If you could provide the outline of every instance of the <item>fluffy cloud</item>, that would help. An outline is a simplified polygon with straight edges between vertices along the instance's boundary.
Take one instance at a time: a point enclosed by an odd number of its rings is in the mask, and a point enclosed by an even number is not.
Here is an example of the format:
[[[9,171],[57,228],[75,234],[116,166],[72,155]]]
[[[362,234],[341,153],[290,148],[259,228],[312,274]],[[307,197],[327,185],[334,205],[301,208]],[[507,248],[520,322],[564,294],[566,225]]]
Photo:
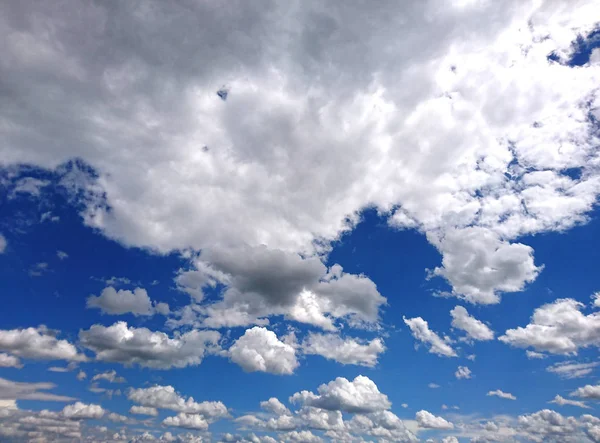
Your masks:
[[[255,327],[245,331],[244,335],[237,339],[231,347],[228,352],[230,359],[241,366],[245,371],[249,372],[260,371],[283,375],[286,374],[292,374],[298,365],[294,347],[279,340],[274,332],[261,327]]]
[[[600,363],[596,362],[584,363],[578,363],[570,361],[566,361],[564,362],[560,362],[546,368],[547,371],[557,374],[559,377],[569,379],[580,378],[585,376],[591,373],[595,367],[597,367]]]
[[[523,328],[509,329],[499,340],[512,346],[523,348],[532,347],[536,350],[557,354],[576,354],[579,348],[600,345],[600,313],[595,312],[585,316],[581,311],[584,305],[572,299],[559,299],[552,303],[544,305],[534,311],[530,324]]]
[[[94,325],[88,330],[80,330],[79,337],[82,345],[96,352],[96,360],[122,363],[128,365],[136,364],[140,366],[160,369],[179,368],[200,364],[208,347],[217,343],[220,337],[219,333],[215,331],[204,331],[192,330],[172,338],[165,333],[142,328],[128,327],[126,322],[118,322],[110,326]]]
[[[21,362],[17,357],[4,353],[0,353],[0,367],[8,368],[6,367],[20,368],[23,366]]]
[[[512,400],[516,400],[516,397],[510,393],[503,392],[502,390],[497,390],[493,391],[489,391],[486,395],[489,396],[496,396],[500,398]]]
[[[468,311],[463,306],[457,306],[450,311],[452,318],[452,327],[465,331],[467,334],[467,339],[482,341],[494,340],[494,332],[486,325],[484,323],[469,315]]]
[[[441,417],[436,416],[425,410],[421,410],[416,413],[416,419],[418,424],[421,428],[438,429],[445,430],[454,429],[454,425],[450,422]]]
[[[429,352],[435,354],[448,357],[456,357],[457,355],[454,349],[448,344],[447,340],[440,338],[440,336],[433,331],[429,329],[428,323],[420,317],[409,319],[404,318],[404,322],[408,325],[414,338],[420,342],[430,345]]]
[[[172,386],[154,386],[149,388],[145,388],[131,389],[128,393],[128,399],[146,408],[166,409],[189,414],[198,414],[211,419],[215,419],[229,416],[227,408],[221,401],[206,401],[198,403],[191,397],[186,399],[177,393]],[[136,413],[141,413],[141,409]]]
[[[0,400],[17,400],[21,399],[26,400],[55,401],[70,401],[74,399],[70,397],[57,395],[45,392],[39,392],[54,389],[57,385],[45,382],[37,383],[17,382],[1,378],[0,378]]]
[[[510,243],[501,239],[500,235],[486,228],[472,227],[461,229],[451,229],[438,239],[429,234],[430,241],[438,246],[443,255],[442,266],[434,269],[432,275],[438,275],[447,279],[452,286],[453,290],[452,294],[472,303],[491,304],[500,302],[499,292],[517,292],[524,289],[525,284],[534,280],[541,269],[534,264],[533,251],[531,247],[518,243]]]
[[[353,413],[366,413],[389,409],[391,404],[386,395],[380,392],[374,382],[367,377],[359,375],[352,382],[340,376],[327,384],[323,384],[318,387],[318,394],[308,391],[303,391],[295,393],[290,399],[291,402],[323,409],[331,411],[343,411]]]
[[[288,408],[276,398],[273,397],[268,400],[260,403],[261,408],[268,412],[278,415],[291,415],[291,414]]]
[[[588,385],[579,388],[573,392],[569,395],[573,396],[590,399],[600,399],[600,385]]]
[[[122,377],[118,376],[115,370],[111,370],[105,372],[94,375],[91,380],[94,381],[105,380],[111,383],[124,383],[126,380]]]
[[[53,332],[43,326],[37,328],[33,328],[6,330],[0,330],[0,351],[5,351],[16,356],[24,358],[42,360],[57,360],[86,361],[86,356],[78,352],[75,346],[65,340],[61,340],[57,339]]]
[[[134,405],[129,410],[130,414],[156,416],[158,415],[158,412],[156,408],[143,406]]]
[[[583,408],[590,408],[585,402],[566,399],[559,395],[554,396],[556,397],[549,403],[552,403],[563,406],[566,405],[575,406]]]
[[[320,334],[310,333],[302,344],[302,349],[305,354],[314,354],[319,355],[342,364],[350,364],[371,367],[376,366],[379,355],[385,351],[385,347],[382,340],[378,338],[374,339],[369,342],[353,338],[343,338],[338,335],[330,334]]]
[[[458,370],[455,372],[455,377],[458,379],[470,379],[472,376],[471,370],[468,367],[464,366],[460,366],[456,369]]]
[[[527,415],[518,416],[518,423],[521,429],[527,433],[535,441],[547,441],[551,439],[557,439],[564,436],[575,435],[577,431],[578,425],[577,419],[573,417],[564,417],[560,414],[551,410],[546,409]]]
[[[165,315],[169,313],[169,306],[165,303],[153,303],[150,299],[145,289],[141,288],[135,288],[133,292],[129,290],[118,290],[109,286],[104,289],[99,296],[90,295],[86,301],[86,307],[100,309],[103,313],[113,315],[120,315],[130,313],[136,316],[150,316],[159,313]]]
[[[198,430],[207,430],[209,425],[208,421],[201,415],[195,414],[180,413],[176,415],[178,416],[168,417],[163,420],[163,424],[167,426],[179,427],[184,428]]]
[[[65,406],[61,412],[63,416],[69,419],[99,419],[103,417],[106,411],[99,405],[91,404],[86,404],[79,402],[69,405]]]

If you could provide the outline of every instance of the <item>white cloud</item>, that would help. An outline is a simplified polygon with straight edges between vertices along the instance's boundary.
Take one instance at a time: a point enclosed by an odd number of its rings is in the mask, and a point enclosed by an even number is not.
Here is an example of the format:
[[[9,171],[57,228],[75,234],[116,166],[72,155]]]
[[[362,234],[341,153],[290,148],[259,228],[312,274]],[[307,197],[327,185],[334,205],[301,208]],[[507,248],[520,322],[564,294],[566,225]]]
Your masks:
[[[454,349],[449,344],[433,331],[429,329],[428,323],[420,317],[409,319],[404,318],[404,322],[408,325],[414,338],[419,341],[430,345],[429,352],[435,354],[448,357],[456,357],[457,355]]]
[[[552,403],[557,404],[562,406],[567,405],[579,407],[584,408],[590,408],[585,402],[566,399],[559,395],[556,395],[554,399],[549,403]]]
[[[367,413],[389,409],[391,404],[386,395],[380,392],[374,382],[365,376],[359,375],[352,382],[340,376],[327,384],[320,385],[317,390],[318,394],[308,391],[302,391],[296,393],[289,398],[291,402],[332,411],[343,411],[353,413]]]
[[[4,353],[0,353],[0,367],[9,368],[7,367],[20,368],[23,366],[21,362],[17,357]]]
[[[536,350],[557,354],[576,354],[579,348],[600,345],[600,313],[595,312],[585,316],[581,311],[584,305],[572,299],[559,299],[552,303],[544,305],[534,311],[530,324],[523,328],[509,329],[499,340],[512,346],[523,348],[532,347]]]
[[[440,385],[439,385],[435,383],[429,383],[428,386],[429,388],[434,389],[440,388]]]
[[[57,385],[45,382],[37,383],[17,382],[1,378],[0,378],[0,400],[17,400],[21,399],[26,400],[55,401],[71,401],[73,398],[66,396],[57,395],[45,392],[39,392],[54,389]]]
[[[7,242],[5,237],[0,233],[0,254],[4,253],[6,249],[7,246]]]
[[[560,362],[546,368],[547,371],[557,374],[559,377],[568,379],[579,378],[583,377],[591,373],[600,363],[596,362],[584,363],[578,363],[571,361],[566,361],[564,362]]]
[[[228,352],[230,359],[241,366],[245,371],[250,372],[258,371],[284,375],[292,374],[298,365],[295,350],[292,346],[279,340],[274,332],[261,327],[255,327],[245,331],[244,335],[237,339],[231,347]]]
[[[452,286],[454,295],[474,304],[494,304],[500,302],[499,292],[518,292],[524,289],[525,284],[534,280],[542,268],[535,266],[533,258],[533,249],[523,244],[503,241],[500,235],[486,228],[474,227],[459,229],[451,229],[438,239],[429,234],[428,239],[439,248],[443,255],[442,266],[434,269],[431,275],[438,275],[447,279]]]
[[[156,416],[158,415],[158,412],[156,408],[143,406],[134,405],[129,410],[130,414]]]
[[[468,367],[464,366],[460,366],[456,369],[458,370],[455,372],[455,377],[458,379],[470,379],[472,376],[471,370]]]
[[[5,351],[16,356],[23,358],[41,360],[60,360],[85,361],[86,357],[78,352],[76,348],[72,344],[65,340],[61,340],[57,339],[53,332],[43,326],[37,328],[33,328],[6,330],[0,330],[0,351]]]
[[[511,400],[515,400],[517,399],[513,394],[504,392],[503,391],[498,389],[494,391],[490,391],[485,395],[490,396],[496,396],[500,398]]]
[[[126,380],[122,377],[118,376],[115,370],[111,370],[109,371],[105,371],[105,372],[94,375],[91,380],[94,381],[105,380],[111,383],[124,383]]]
[[[342,364],[350,364],[371,367],[376,366],[379,355],[385,351],[385,347],[382,340],[378,338],[368,341],[358,339],[349,337],[344,339],[341,336],[332,334],[324,334],[310,333],[302,343],[302,349],[305,354],[314,354],[319,355]]]
[[[545,354],[533,351],[527,350],[526,353],[527,358],[530,359],[545,359],[547,356]]]
[[[442,439],[441,443],[459,443],[459,441],[456,437],[452,436],[447,436]]]
[[[268,400],[260,403],[261,408],[268,412],[278,415],[291,415],[291,413],[287,407],[280,401],[277,398],[273,397]]]
[[[600,385],[586,385],[575,390],[569,395],[582,398],[593,399],[600,399]]]
[[[131,389],[128,393],[128,399],[142,406],[159,409],[166,409],[189,414],[198,414],[211,419],[215,419],[229,416],[227,408],[221,401],[212,401],[196,402],[193,397],[185,398],[178,394],[172,386],[154,386],[149,388],[145,388]]]
[[[452,327],[466,331],[468,339],[483,341],[494,340],[494,332],[486,325],[484,323],[469,315],[468,311],[463,306],[457,306],[450,311],[452,318]]]
[[[184,428],[198,430],[207,430],[209,425],[206,419],[202,415],[196,414],[179,413],[177,416],[168,417],[163,420],[163,424],[167,426],[171,426]]]
[[[594,292],[596,293],[592,294],[591,299],[593,300],[592,305],[592,306],[596,308],[600,307],[600,291],[598,292]]]
[[[58,250],[56,254],[57,254],[57,256],[60,260],[64,260],[70,256],[65,252],[61,250]]]
[[[165,315],[169,313],[168,305],[164,303],[153,303],[150,299],[145,289],[141,288],[136,288],[132,291],[128,290],[117,290],[113,287],[109,286],[102,291],[100,296],[96,296],[92,295],[87,298],[86,303],[87,308],[99,308],[103,313],[113,315],[120,315],[130,313],[136,316],[151,316],[157,313]]]
[[[425,410],[421,410],[416,413],[416,419],[418,423],[419,427],[429,429],[436,429],[445,430],[454,429],[454,425],[450,422],[441,417],[436,416]]]
[[[99,405],[93,404],[86,404],[79,402],[69,405],[65,406],[61,412],[64,417],[71,419],[99,419],[103,417],[106,411]]]
[[[82,370],[80,370],[77,375],[76,378],[81,381],[87,378],[87,374]]]
[[[221,335],[215,331],[204,331],[192,330],[171,338],[165,333],[142,328],[128,327],[126,322],[117,322],[110,326],[94,325],[88,330],[80,330],[79,337],[82,345],[96,352],[96,360],[122,363],[128,365],[136,364],[140,366],[160,369],[179,368],[200,364],[208,347],[216,345]]]

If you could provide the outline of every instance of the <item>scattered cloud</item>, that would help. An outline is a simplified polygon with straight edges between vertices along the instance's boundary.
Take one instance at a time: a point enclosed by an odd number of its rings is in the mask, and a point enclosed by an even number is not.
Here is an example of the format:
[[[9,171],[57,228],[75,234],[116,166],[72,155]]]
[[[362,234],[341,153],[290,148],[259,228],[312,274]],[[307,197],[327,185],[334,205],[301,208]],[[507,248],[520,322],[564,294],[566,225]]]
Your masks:
[[[420,317],[409,319],[404,318],[405,325],[408,325],[414,338],[420,342],[429,345],[429,352],[437,355],[449,357],[456,357],[457,355],[455,351],[448,343],[448,341],[443,339],[433,331],[429,329],[428,323]]]
[[[468,379],[472,378],[472,374],[470,369],[468,367],[464,366],[459,366],[456,371],[454,376],[458,379]]]
[[[257,371],[283,375],[287,375],[292,374],[299,364],[296,357],[296,352],[294,347],[279,340],[274,332],[261,327],[255,327],[245,331],[244,335],[237,339],[229,349],[228,353],[231,360],[240,365],[246,372],[253,372]]]
[[[511,400],[515,400],[517,399],[513,394],[504,392],[503,391],[498,389],[494,391],[490,391],[485,395],[490,396],[496,396],[500,398]]]
[[[382,340],[378,338],[368,341],[352,338],[343,338],[339,335],[327,334],[309,333],[307,337],[302,343],[302,350],[304,354],[309,354],[320,355],[330,360],[333,360],[344,365],[348,364],[372,367],[376,365],[378,360],[379,355],[385,351],[385,347]]]

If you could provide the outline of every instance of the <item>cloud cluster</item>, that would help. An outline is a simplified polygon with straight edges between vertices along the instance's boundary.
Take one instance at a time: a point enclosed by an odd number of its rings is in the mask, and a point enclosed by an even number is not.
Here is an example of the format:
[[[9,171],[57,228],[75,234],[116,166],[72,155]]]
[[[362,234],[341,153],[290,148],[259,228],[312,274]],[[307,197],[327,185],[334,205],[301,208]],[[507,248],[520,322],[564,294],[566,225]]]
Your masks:
[[[31,327],[22,329],[4,330],[0,330],[0,350],[21,358],[40,360],[57,360],[80,361],[86,361],[85,355],[79,353],[76,347],[67,341],[58,339],[55,335],[55,333],[44,326],[36,328]]]
[[[146,290],[142,288],[136,288],[132,291],[122,289],[117,291],[114,287],[109,286],[104,289],[99,296],[90,295],[86,301],[86,307],[100,309],[103,313],[113,315],[120,315],[130,313],[136,316],[151,316],[157,313],[164,315],[168,315],[169,311],[169,304],[152,302],[149,297]]]

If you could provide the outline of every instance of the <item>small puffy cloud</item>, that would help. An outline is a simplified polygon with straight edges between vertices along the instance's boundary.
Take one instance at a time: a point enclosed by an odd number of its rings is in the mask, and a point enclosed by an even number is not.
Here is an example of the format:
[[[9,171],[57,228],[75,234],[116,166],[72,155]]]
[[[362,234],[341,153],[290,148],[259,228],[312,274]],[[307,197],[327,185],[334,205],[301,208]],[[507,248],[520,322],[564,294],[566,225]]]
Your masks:
[[[591,295],[592,302],[592,306],[596,308],[599,308],[600,306],[600,291],[598,291]]]
[[[546,368],[547,371],[553,373],[557,374],[561,378],[569,379],[580,378],[590,374],[600,363],[598,362],[579,363],[571,361],[567,361],[563,362],[560,362]]]
[[[279,340],[274,332],[270,331],[265,328],[256,326],[245,331],[244,335],[237,339],[229,349],[228,353],[231,360],[241,366],[245,371],[250,372],[259,371],[282,375],[287,375],[292,374],[299,364],[296,358],[296,352],[294,347]]]
[[[439,385],[435,383],[429,383],[428,386],[429,388],[434,389],[440,388],[440,385]]]
[[[456,436],[447,436],[442,439],[441,443],[460,443]]]
[[[455,377],[458,379],[470,379],[472,376],[471,370],[468,367],[464,366],[460,366],[456,369],[458,370],[455,372]]]
[[[289,410],[281,401],[274,397],[273,397],[268,400],[264,401],[260,403],[261,408],[266,411],[278,415],[291,415],[291,412]]]
[[[437,238],[433,235],[428,235],[428,239],[443,253],[442,266],[434,269],[431,275],[437,275],[445,278],[453,286],[452,294],[473,304],[494,304],[500,302],[500,293],[522,291],[526,283],[533,282],[542,268],[535,266],[533,256],[533,248],[520,243],[512,243],[502,240],[498,234],[491,230],[481,227],[470,227],[459,229],[449,229],[441,238]]]
[[[76,378],[81,381],[87,378],[87,374],[82,370],[80,370],[77,374]]]
[[[510,393],[503,392],[503,391],[498,389],[494,391],[490,391],[485,395],[490,396],[496,396],[500,398],[511,400],[516,400],[517,398],[513,395]]]
[[[566,399],[559,395],[556,395],[554,399],[548,403],[553,403],[562,406],[567,405],[590,409],[588,408],[590,408],[585,402],[581,401],[572,400]]]
[[[359,375],[352,382],[340,376],[327,384],[323,384],[318,387],[318,394],[308,391],[302,391],[296,393],[289,398],[291,402],[323,409],[331,411],[342,411],[352,413],[366,413],[390,409],[391,404],[387,396],[379,391],[376,384],[366,376]]]
[[[65,402],[74,400],[73,398],[40,391],[45,391],[53,389],[57,386],[53,383],[41,382],[37,383],[17,382],[2,378],[0,378],[0,400],[32,400]]]
[[[465,308],[461,306],[457,306],[450,311],[452,318],[452,327],[465,331],[467,334],[467,339],[481,341],[494,340],[494,332],[489,327],[479,320],[471,316]]]
[[[366,341],[354,338],[344,338],[335,334],[328,334],[310,333],[302,344],[302,349],[305,354],[312,354],[319,355],[342,364],[350,364],[371,367],[376,366],[379,355],[385,351],[385,347],[381,339],[377,338],[370,341]]]
[[[0,368],[6,368],[11,367],[16,368],[20,368],[23,366],[21,362],[17,357],[4,353],[0,353]]]
[[[65,340],[61,340],[57,339],[53,332],[43,326],[36,328],[31,327],[24,329],[0,330],[0,351],[5,351],[15,356],[29,359],[44,360],[56,360],[87,361],[85,355],[79,353],[74,345]]]
[[[132,414],[141,415],[156,416],[158,415],[158,411],[155,407],[150,407],[134,405],[130,408],[129,412]]]
[[[417,411],[415,418],[420,428],[446,430],[454,429],[454,425],[450,422],[441,417],[436,416],[425,410]]]
[[[587,385],[577,389],[569,394],[572,396],[589,399],[600,400],[600,385]]]
[[[56,254],[57,256],[60,260],[64,260],[70,256],[65,252],[61,250],[58,250]]]
[[[419,317],[410,319],[404,318],[405,325],[408,325],[414,338],[420,342],[429,345],[429,352],[437,355],[449,357],[456,357],[457,355],[454,349],[436,333],[430,329],[429,330],[428,322]]]
[[[168,417],[163,420],[163,424],[167,426],[178,427],[189,429],[200,430],[207,430],[209,425],[208,421],[201,415],[197,414],[180,413],[175,416]]]
[[[106,411],[99,405],[93,404],[86,404],[79,402],[69,405],[65,406],[61,412],[64,417],[71,419],[99,419],[103,417]]]
[[[150,299],[146,290],[142,288],[136,288],[132,291],[122,289],[117,291],[114,287],[110,286],[104,289],[99,296],[90,295],[87,299],[86,304],[87,308],[95,308],[100,309],[102,313],[113,315],[120,315],[130,313],[136,316],[151,316],[157,313],[165,315],[169,313],[168,305],[164,303],[153,303]]]
[[[96,352],[96,360],[111,362],[116,362],[128,365],[136,364],[140,366],[159,369],[180,368],[200,364],[208,347],[216,345],[220,337],[218,331],[206,331],[192,330],[177,336],[171,337],[164,333],[143,328],[128,327],[127,322],[117,322],[110,326],[94,325],[88,330],[80,330],[79,337],[82,345]]]
[[[581,348],[600,345],[600,313],[595,312],[585,316],[581,311],[584,305],[572,299],[559,299],[552,303],[544,305],[534,311],[529,324],[525,327],[519,327],[515,329],[509,329],[499,340],[511,346],[523,348],[531,347],[538,351],[547,352],[555,354],[575,354]]]
[[[189,414],[197,414],[214,419],[230,416],[226,407],[221,401],[212,401],[196,402],[193,397],[185,398],[178,394],[172,386],[155,386],[148,388],[141,388],[128,390],[128,399],[142,406],[159,409],[166,409]]]
[[[115,370],[111,370],[101,373],[97,374],[92,377],[91,381],[96,381],[103,380],[107,381],[111,383],[124,383],[126,380],[122,377],[118,376]]]
[[[533,351],[527,350],[526,353],[527,358],[530,359],[544,359],[548,357],[545,354]]]
[[[288,432],[282,435],[284,441],[294,443],[322,443],[324,439],[314,434],[308,430],[304,430],[300,431],[294,431]]]

